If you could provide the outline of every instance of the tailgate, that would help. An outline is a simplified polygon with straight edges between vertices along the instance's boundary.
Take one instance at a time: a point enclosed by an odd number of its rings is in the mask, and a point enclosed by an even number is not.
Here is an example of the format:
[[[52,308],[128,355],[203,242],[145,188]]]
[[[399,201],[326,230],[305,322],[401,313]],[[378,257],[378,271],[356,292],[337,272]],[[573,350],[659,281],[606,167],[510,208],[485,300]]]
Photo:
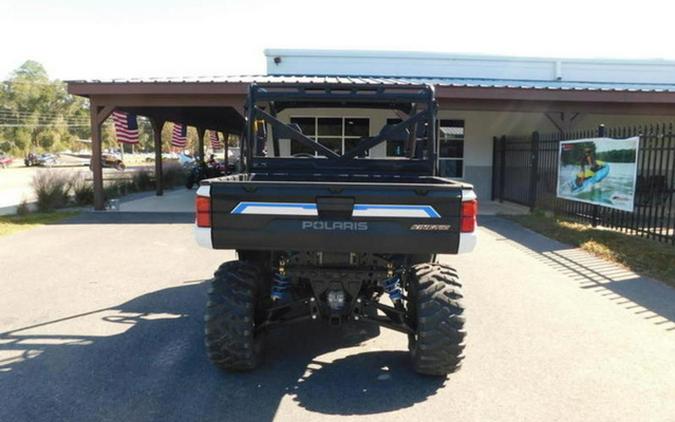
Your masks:
[[[211,239],[214,249],[280,250],[419,254],[444,253],[457,253],[459,242],[459,229],[462,195],[462,187],[454,184],[417,186],[411,184],[264,182],[216,181],[210,185],[211,207]]]

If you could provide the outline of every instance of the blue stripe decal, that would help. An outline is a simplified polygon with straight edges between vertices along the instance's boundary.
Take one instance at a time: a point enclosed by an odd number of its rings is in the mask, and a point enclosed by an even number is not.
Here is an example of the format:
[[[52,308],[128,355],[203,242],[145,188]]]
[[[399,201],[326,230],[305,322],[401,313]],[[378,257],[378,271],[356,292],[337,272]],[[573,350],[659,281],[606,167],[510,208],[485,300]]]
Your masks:
[[[354,211],[383,210],[401,210],[422,211],[426,213],[429,218],[440,218],[440,214],[431,206],[425,205],[373,205],[370,204],[366,205],[358,204],[354,204]]]
[[[355,204],[353,209],[355,217],[389,217],[412,218],[441,218],[440,214],[431,206],[427,205],[406,205],[384,204]],[[318,215],[317,205],[313,203],[292,203],[270,202],[240,202],[231,212],[231,214],[278,214],[273,211],[279,209],[278,215]],[[270,211],[263,211],[265,209]]]
[[[317,210],[316,204],[306,203],[290,203],[268,202],[240,202],[231,212],[231,214],[245,214],[247,209],[251,207],[272,208],[292,208],[306,210]]]

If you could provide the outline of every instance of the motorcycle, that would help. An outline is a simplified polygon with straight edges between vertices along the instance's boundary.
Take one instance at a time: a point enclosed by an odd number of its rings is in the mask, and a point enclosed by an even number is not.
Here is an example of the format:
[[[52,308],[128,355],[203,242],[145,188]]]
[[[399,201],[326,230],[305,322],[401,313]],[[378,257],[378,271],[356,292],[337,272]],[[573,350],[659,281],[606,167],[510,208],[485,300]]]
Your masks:
[[[189,172],[186,181],[186,189],[192,189],[196,185],[198,185],[200,181],[205,179],[222,176],[226,174],[224,163],[217,162],[207,163],[196,161]]]

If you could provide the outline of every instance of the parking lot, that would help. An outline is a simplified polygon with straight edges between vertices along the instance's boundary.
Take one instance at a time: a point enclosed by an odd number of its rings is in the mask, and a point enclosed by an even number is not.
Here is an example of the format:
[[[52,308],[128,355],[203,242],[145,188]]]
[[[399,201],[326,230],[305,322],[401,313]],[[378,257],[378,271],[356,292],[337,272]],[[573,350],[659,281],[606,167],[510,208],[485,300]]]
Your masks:
[[[675,290],[535,234],[498,217],[482,217],[479,246],[473,254],[440,258],[460,269],[465,286],[469,340],[464,368],[446,379],[417,376],[408,366],[405,335],[361,325],[336,329],[310,324],[281,329],[268,335],[266,361],[258,371],[242,374],[222,373],[211,366],[205,355],[202,337],[206,281],[221,262],[235,258],[233,252],[198,249],[192,238],[192,215],[184,213],[84,213],[72,220],[0,238],[0,421],[103,420],[237,420],[326,420],[344,415],[363,420],[562,421],[672,421],[675,410]]]

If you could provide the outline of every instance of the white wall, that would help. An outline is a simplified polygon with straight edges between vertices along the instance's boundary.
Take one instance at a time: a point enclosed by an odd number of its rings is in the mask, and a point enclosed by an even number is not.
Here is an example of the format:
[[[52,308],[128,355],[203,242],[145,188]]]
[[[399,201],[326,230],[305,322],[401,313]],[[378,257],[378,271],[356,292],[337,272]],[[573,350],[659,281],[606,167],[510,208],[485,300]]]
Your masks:
[[[265,51],[267,63],[267,74],[272,75],[358,76],[423,77],[431,78],[435,77],[479,79],[500,79],[530,81],[568,81],[606,83],[636,83],[675,84],[675,61],[655,60],[568,59],[562,58],[539,58],[436,53],[338,50],[299,50],[269,49]]]
[[[600,124],[604,124],[608,128],[620,128],[626,126],[631,126],[653,124],[671,123],[675,125],[675,116],[646,116],[624,115],[612,115],[590,114],[582,115],[579,121],[574,127],[574,129],[592,129],[597,128]]]

